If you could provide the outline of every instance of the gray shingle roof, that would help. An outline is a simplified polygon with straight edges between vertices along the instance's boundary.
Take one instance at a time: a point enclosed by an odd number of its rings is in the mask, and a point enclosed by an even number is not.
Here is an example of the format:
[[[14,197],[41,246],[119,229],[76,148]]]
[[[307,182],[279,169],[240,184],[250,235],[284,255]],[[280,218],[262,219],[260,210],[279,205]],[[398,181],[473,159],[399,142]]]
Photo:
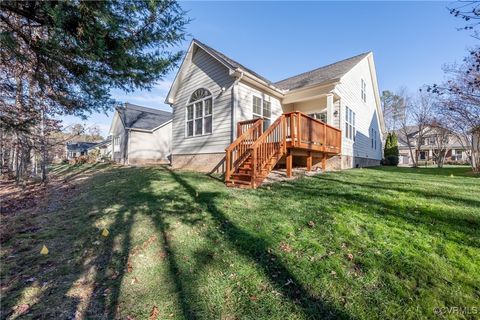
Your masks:
[[[234,60],[228,57],[222,53],[212,48],[196,39],[193,39],[194,43],[195,42],[203,48],[209,53],[221,61],[232,69],[240,68],[250,73],[269,84],[273,83],[272,82],[254,71],[248,68]]]
[[[97,145],[97,142],[70,142],[68,143],[67,144],[67,150],[70,151],[80,152],[81,151],[85,151],[89,148],[93,146]]]
[[[371,52],[367,52],[332,64],[331,64],[279,81],[272,84],[282,90],[292,90],[307,86],[323,83],[341,78],[344,75],[350,70]]]
[[[152,130],[169,121],[172,119],[172,113],[156,109],[144,107],[128,103],[125,103],[123,107],[118,107],[117,110],[121,119],[123,123],[126,128],[130,128],[146,130]]]

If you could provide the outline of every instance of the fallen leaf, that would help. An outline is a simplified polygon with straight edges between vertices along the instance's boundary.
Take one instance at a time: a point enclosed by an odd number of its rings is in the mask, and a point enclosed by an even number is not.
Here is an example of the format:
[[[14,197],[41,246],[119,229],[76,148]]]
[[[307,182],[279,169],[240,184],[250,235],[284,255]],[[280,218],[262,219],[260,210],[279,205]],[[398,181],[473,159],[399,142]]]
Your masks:
[[[330,274],[333,276],[336,276],[337,273],[336,272],[332,270]]]
[[[159,312],[158,308],[155,306],[153,306],[151,311],[150,313],[149,320],[156,320],[158,316]]]
[[[348,254],[347,255],[348,260],[352,261],[354,257],[353,254],[350,253]]]
[[[135,284],[140,282],[139,281],[137,277],[134,277],[131,282],[131,284]]]
[[[28,312],[30,308],[31,307],[27,304],[23,304],[21,305],[16,308],[16,313],[17,311],[18,315],[22,315]]]
[[[108,237],[109,233],[109,232],[105,227],[102,231],[101,235],[104,237]]]
[[[292,247],[288,244],[284,242],[281,242],[280,245],[280,249],[283,251],[288,253],[292,251]]]
[[[315,222],[313,221],[309,221],[308,224],[309,227],[314,228],[315,226]]]
[[[257,301],[258,299],[255,295],[251,295],[253,296],[250,296],[250,300],[253,301]]]
[[[40,252],[41,255],[48,255],[49,251],[47,247],[44,245],[43,246]]]

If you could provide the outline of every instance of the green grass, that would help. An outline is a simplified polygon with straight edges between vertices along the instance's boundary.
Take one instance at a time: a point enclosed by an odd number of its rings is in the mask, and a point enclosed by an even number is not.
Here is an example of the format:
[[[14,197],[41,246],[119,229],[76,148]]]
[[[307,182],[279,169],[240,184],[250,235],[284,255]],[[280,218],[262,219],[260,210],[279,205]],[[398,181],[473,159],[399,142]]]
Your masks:
[[[53,198],[28,218],[20,214],[12,223],[12,228],[26,224],[41,226],[33,232],[18,232],[1,247],[2,318],[21,314],[15,306],[30,304],[26,317],[63,318],[148,318],[154,306],[158,308],[158,319],[303,319],[326,318],[365,319],[399,319],[439,318],[434,312],[434,307],[480,308],[480,180],[464,167],[408,169],[402,168],[360,169],[324,174],[252,190],[226,189],[221,181],[196,173],[176,172],[160,167],[126,168],[79,166],[75,167],[56,167],[57,174],[72,176],[95,172],[91,177],[80,181],[76,187],[60,193],[59,199]],[[475,318],[480,314],[441,314],[441,318]],[[38,255],[43,243],[51,250],[47,256]],[[103,227],[109,230],[109,237],[101,237]]]

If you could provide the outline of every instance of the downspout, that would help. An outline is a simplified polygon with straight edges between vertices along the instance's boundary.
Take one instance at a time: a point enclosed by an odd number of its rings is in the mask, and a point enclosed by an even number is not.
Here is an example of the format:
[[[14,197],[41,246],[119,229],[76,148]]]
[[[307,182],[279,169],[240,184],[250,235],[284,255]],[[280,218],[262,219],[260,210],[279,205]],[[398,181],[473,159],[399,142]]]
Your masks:
[[[126,164],[128,165],[130,164],[129,161],[130,143],[130,139],[131,129],[128,129],[127,140],[127,149],[125,155],[126,160]]]
[[[235,95],[235,89],[239,82],[243,78],[244,74],[244,72],[240,70],[240,74],[234,82],[232,86],[232,121],[231,140],[231,144],[236,138],[237,133],[236,130],[236,122],[237,124],[236,117],[237,102],[237,98]]]

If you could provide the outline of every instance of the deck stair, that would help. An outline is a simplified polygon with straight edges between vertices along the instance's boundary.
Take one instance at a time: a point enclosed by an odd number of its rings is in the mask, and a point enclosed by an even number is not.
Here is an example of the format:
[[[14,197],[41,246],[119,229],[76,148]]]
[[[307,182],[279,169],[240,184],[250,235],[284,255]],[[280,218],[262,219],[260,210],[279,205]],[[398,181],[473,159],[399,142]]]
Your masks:
[[[264,180],[281,158],[285,156],[287,161],[287,172],[292,169],[292,149],[307,150],[310,158],[306,163],[311,163],[311,152],[318,152],[325,156],[340,153],[341,131],[318,120],[312,118],[300,112],[292,112],[283,114],[263,132],[263,119],[256,119],[240,122],[237,126],[237,138],[226,150],[226,164],[225,181],[227,186],[245,188],[255,188],[261,185]]]

